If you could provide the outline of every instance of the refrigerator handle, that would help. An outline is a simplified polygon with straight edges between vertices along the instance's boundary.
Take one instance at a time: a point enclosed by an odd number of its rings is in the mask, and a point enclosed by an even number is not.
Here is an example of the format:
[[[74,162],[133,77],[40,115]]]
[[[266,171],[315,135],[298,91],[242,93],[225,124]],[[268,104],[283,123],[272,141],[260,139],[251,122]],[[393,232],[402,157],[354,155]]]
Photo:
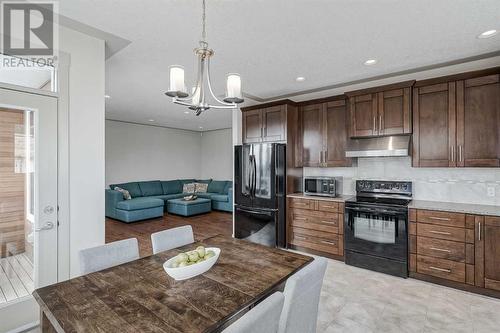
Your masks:
[[[257,168],[256,164],[255,155],[253,155],[253,197],[255,197],[256,189],[256,183],[257,175],[256,177]]]
[[[249,156],[250,167],[248,173],[248,181],[249,189],[248,193],[244,193],[244,196],[248,196],[247,197],[252,195],[252,175],[253,169],[251,168],[252,160],[252,155]]]

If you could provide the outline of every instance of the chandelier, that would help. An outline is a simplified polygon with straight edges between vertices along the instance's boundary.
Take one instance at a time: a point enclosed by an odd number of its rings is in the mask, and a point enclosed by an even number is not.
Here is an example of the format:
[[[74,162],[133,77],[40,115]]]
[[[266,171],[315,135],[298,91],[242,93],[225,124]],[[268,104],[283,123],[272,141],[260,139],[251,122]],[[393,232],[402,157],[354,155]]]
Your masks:
[[[189,107],[198,116],[203,112],[211,108],[218,109],[231,109],[236,108],[238,104],[243,102],[241,87],[241,78],[239,74],[235,73],[228,73],[226,79],[226,91],[225,98],[221,101],[214,93],[212,87],[210,75],[210,58],[214,55],[214,51],[208,48],[208,44],[206,40],[206,15],[205,0],[202,0],[202,39],[199,43],[199,47],[193,50],[198,59],[198,71],[196,83],[192,89],[191,95],[187,92],[184,80],[184,70],[183,66],[177,65],[170,66],[170,82],[169,89],[165,94],[171,97],[174,103]],[[207,102],[207,94],[211,95],[212,103]]]

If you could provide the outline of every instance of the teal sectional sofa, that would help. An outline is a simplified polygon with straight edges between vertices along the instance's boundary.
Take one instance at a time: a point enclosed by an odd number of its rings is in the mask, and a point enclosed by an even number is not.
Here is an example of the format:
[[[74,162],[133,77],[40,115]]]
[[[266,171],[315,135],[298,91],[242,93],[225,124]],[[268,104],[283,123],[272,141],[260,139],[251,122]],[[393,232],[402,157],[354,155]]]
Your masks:
[[[233,210],[233,203],[232,182],[228,181],[184,179],[179,179],[175,180],[163,181],[158,180],[150,181],[133,182],[110,185],[110,189],[106,189],[105,199],[106,201],[106,216],[115,219],[125,222],[131,222],[163,216],[164,211],[166,211],[169,200],[181,198],[187,195],[187,193],[182,193],[184,184],[196,182],[208,184],[207,193],[197,193],[198,197],[211,199],[211,209],[232,212]],[[119,187],[128,191],[133,199],[125,200],[122,193],[114,190],[115,187]]]

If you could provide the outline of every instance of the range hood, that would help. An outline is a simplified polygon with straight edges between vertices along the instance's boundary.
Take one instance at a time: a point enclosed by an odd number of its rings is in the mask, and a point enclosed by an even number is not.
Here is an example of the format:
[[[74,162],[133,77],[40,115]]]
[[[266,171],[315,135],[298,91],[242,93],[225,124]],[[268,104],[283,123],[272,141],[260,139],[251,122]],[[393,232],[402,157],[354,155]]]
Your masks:
[[[346,157],[382,157],[405,156],[409,155],[410,135],[404,135],[402,136],[392,136],[361,139],[353,139],[347,142]]]

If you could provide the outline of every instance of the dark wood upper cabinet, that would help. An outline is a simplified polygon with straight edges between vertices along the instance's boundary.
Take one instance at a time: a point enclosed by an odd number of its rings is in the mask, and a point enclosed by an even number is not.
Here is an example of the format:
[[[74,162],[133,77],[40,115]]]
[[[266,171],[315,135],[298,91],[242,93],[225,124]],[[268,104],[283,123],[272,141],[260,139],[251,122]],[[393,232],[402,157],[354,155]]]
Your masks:
[[[271,142],[286,141],[286,107],[283,105],[276,105],[278,106],[269,107],[262,110],[262,116],[263,136],[262,138],[263,142]]]
[[[262,142],[262,136],[263,132],[262,127],[262,110],[260,109],[254,110],[246,111],[242,113],[242,139],[244,143],[255,143]]]
[[[451,167],[456,166],[455,151],[456,118],[455,111],[455,82],[450,83],[443,83],[425,86],[416,86],[413,90],[413,167]]]
[[[301,107],[302,118],[303,122],[303,165],[311,167],[330,167],[351,166],[353,161],[345,156],[346,147],[348,139],[348,125],[349,121],[347,103],[345,97],[333,97],[328,101],[305,105]]]
[[[350,136],[357,138],[393,135],[409,134],[412,132],[411,121],[411,88],[415,81],[408,81],[400,83],[379,87],[345,93],[349,96]]]
[[[500,218],[496,217],[486,216],[475,220],[475,282],[476,286],[500,291]]]
[[[325,103],[324,112],[324,136],[323,134],[325,148],[324,159],[325,166],[330,167],[343,167],[352,165],[351,159],[346,157],[346,150],[348,138],[348,127],[349,121],[347,104],[345,99],[343,99]]]
[[[498,74],[457,81],[457,166],[466,167],[500,167],[500,76]]]
[[[302,126],[303,150],[302,154],[303,156],[303,166],[310,167],[318,167],[322,163],[323,145],[323,129],[324,103],[314,104],[301,107],[302,118],[303,122]]]

